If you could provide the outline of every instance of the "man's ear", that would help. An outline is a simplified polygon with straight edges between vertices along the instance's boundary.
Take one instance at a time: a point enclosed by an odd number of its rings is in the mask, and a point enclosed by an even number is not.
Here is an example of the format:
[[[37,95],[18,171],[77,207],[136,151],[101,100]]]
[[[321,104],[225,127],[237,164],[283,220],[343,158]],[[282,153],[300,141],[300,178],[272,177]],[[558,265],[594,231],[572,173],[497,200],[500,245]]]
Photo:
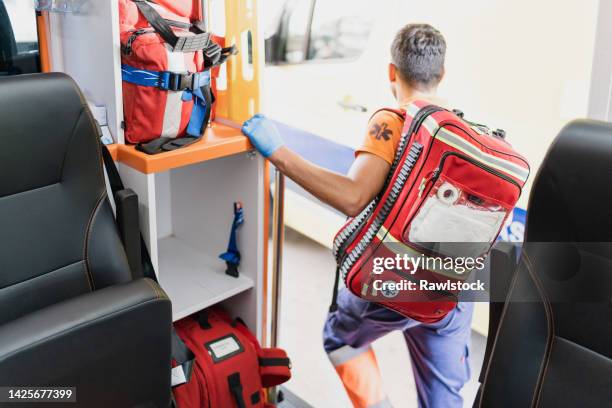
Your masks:
[[[393,63],[389,63],[388,70],[388,78],[390,82],[395,82],[397,78],[397,68]]]

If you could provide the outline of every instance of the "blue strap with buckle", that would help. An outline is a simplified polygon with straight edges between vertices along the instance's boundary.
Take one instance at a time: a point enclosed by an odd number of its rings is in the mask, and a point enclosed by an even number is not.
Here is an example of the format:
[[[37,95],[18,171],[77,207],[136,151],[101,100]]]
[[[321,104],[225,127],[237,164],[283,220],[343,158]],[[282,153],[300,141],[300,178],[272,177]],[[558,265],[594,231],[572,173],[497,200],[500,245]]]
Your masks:
[[[208,105],[202,88],[198,88],[194,90],[185,90],[182,96],[182,101],[187,101],[193,98],[194,104],[189,122],[186,131],[188,135],[198,137],[203,133],[203,126],[207,125],[203,122],[206,120],[206,116]]]
[[[141,86],[155,87],[167,91],[183,91],[182,100],[185,101],[193,100],[194,104],[187,130],[187,134],[194,137],[200,137],[204,129],[207,112],[210,108],[211,101],[210,94],[210,89],[206,89],[210,84],[210,71],[205,71],[191,74],[179,73],[167,71],[153,71],[144,69],[136,68],[126,64],[121,64],[122,80],[126,82]]]
[[[226,273],[231,276],[238,277],[238,267],[240,263],[241,255],[237,243],[237,232],[239,228],[244,222],[244,210],[240,202],[236,202],[234,205],[234,214],[227,251],[218,256],[226,262],[227,268]]]

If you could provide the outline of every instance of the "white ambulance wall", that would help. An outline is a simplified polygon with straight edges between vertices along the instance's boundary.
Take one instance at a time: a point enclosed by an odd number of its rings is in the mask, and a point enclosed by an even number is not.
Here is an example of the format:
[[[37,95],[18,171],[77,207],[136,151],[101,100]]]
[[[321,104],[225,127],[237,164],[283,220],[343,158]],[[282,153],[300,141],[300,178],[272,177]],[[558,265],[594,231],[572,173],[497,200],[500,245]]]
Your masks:
[[[597,37],[595,45],[595,51],[590,96],[589,117],[600,120],[612,121],[612,23],[612,2],[608,1],[601,1],[599,7],[599,12],[597,28]]]

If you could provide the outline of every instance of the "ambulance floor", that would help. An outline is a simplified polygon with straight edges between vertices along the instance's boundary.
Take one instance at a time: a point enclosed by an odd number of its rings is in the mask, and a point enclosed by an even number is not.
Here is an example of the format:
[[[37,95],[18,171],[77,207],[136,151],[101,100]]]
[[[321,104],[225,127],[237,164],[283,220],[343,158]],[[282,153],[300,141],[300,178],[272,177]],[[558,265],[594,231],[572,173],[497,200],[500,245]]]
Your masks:
[[[280,406],[286,408],[342,408],[351,406],[333,369],[329,363],[322,347],[322,337],[321,332],[329,304],[333,279],[334,265],[330,250],[287,228],[284,254],[281,308],[280,345],[288,351],[293,363],[293,379],[285,385],[287,401]],[[395,408],[409,408],[417,406],[416,392],[408,354],[401,332],[390,334],[374,343],[374,347],[379,363],[386,392]],[[471,407],[478,387],[477,379],[482,362],[486,340],[483,336],[473,332],[472,338],[471,359],[472,378],[462,391],[465,407]]]

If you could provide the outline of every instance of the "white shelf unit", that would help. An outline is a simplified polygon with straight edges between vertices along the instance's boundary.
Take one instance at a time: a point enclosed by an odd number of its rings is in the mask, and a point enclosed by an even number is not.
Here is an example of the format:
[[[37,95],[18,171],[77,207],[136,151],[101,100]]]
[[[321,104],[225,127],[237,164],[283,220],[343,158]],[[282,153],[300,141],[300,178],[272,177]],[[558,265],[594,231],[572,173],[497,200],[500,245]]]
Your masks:
[[[127,188],[131,188],[139,195],[141,228],[162,288],[167,292],[173,302],[173,317],[175,321],[219,302],[234,316],[240,316],[259,338],[263,339],[265,305],[264,290],[264,256],[267,239],[264,235],[264,158],[246,152],[234,154],[227,144],[243,143],[226,139],[219,143],[223,146],[210,148],[224,150],[220,157],[183,166],[179,163],[193,163],[193,160],[178,159],[168,170],[153,172],[124,164],[119,154],[117,165]],[[118,4],[116,0],[89,1],[77,14],[48,14],[51,70],[65,72],[73,77],[90,101],[107,107],[109,129],[120,148],[125,143],[121,124],[123,117]],[[223,67],[223,76],[217,95],[219,116],[241,122],[258,110],[259,74],[242,78],[243,70],[237,69],[247,61],[240,53]],[[213,0],[216,11],[211,22],[217,34],[226,34],[228,43],[236,43],[248,29],[256,33],[255,0],[242,0],[235,2]],[[226,250],[232,221],[234,201],[241,201],[245,209],[245,222],[239,233],[239,244],[242,256],[239,279],[225,275],[225,263],[217,257]],[[263,54],[255,53],[257,73],[263,65]],[[263,50],[263,39],[257,39],[257,48]],[[239,43],[244,51],[247,43]],[[224,135],[228,129],[218,131]]]
[[[194,248],[190,244],[175,236],[169,236],[158,241],[160,260],[159,264],[160,284],[173,301],[173,319],[177,320],[213,305],[254,287],[254,280],[242,273],[237,279],[224,273],[224,266],[218,258],[209,256]]]
[[[244,319],[253,330],[261,328],[263,293],[263,255],[264,161],[260,156],[247,152],[219,158],[158,173],[144,174],[126,165],[120,165],[120,171],[126,185],[135,190],[140,200],[140,217],[141,227],[162,287],[167,292],[173,303],[173,317],[175,321],[214,304],[222,302],[231,313]],[[242,255],[239,278],[235,278],[225,274],[226,264],[218,256],[226,250],[233,217],[233,204],[236,200],[243,204],[245,221],[238,233],[238,244]]]

